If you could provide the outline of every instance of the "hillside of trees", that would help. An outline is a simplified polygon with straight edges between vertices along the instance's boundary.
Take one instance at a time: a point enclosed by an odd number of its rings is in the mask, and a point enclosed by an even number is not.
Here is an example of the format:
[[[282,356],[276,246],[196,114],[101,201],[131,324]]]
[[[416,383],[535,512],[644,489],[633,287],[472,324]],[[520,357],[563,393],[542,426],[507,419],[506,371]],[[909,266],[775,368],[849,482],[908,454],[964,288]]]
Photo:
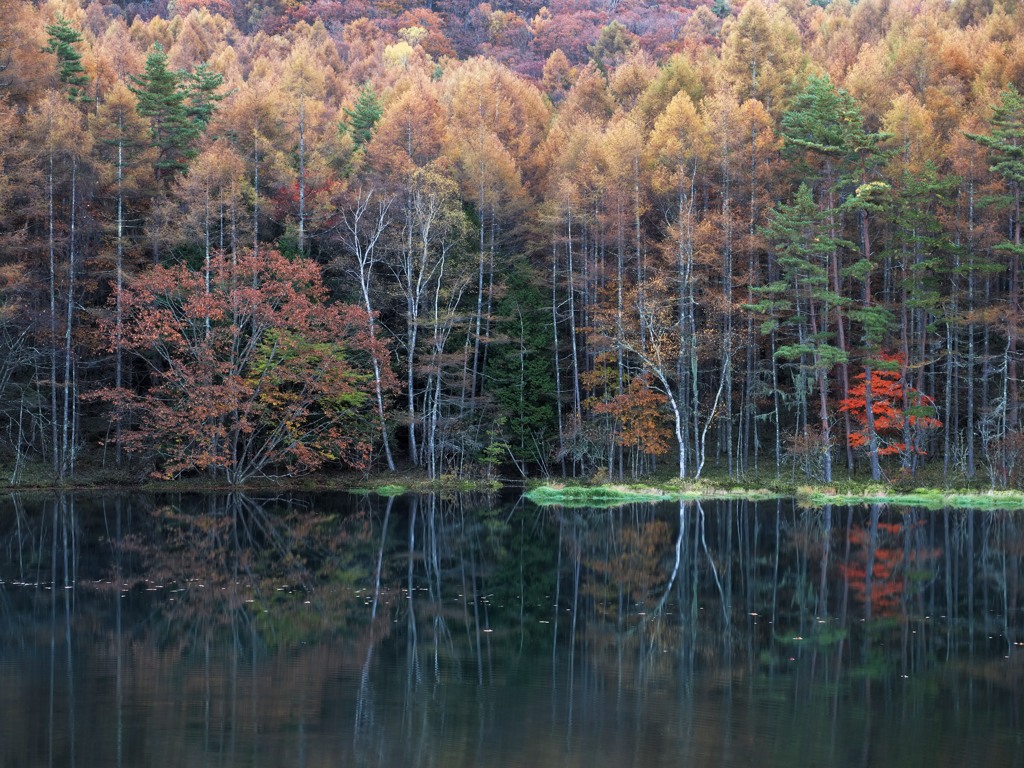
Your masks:
[[[497,475],[633,478],[648,475],[878,479],[1015,486],[1024,480],[1021,189],[1024,179],[1024,10],[987,0],[723,1],[568,0],[478,3],[466,0],[181,0],[136,3],[0,0],[0,463],[12,484],[43,471],[61,482],[103,467],[126,476],[207,477],[232,483],[322,469],[420,469],[431,477]]]

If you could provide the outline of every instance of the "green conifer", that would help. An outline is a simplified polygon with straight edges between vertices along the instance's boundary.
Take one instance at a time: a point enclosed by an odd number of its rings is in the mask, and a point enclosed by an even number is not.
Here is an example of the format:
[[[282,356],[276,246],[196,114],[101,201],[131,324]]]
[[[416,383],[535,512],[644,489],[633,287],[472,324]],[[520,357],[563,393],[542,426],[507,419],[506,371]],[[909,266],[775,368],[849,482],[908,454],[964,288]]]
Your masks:
[[[186,89],[182,85],[180,74],[167,68],[167,56],[158,42],[153,47],[147,58],[144,73],[140,76],[131,78],[132,84],[130,88],[137,97],[139,114],[150,119],[151,129],[151,145],[157,149],[158,154],[155,166],[156,178],[166,178],[185,169],[189,158],[193,155],[192,144],[202,131],[196,119],[190,115]]]
[[[1019,258],[1024,252],[1021,234],[1021,203],[1024,186],[1024,98],[1014,85],[1010,84],[1001,94],[999,103],[993,106],[993,115],[990,121],[993,130],[988,135],[964,134],[990,150],[993,163],[990,170],[1000,176],[1007,184],[1011,209],[1011,237],[997,247],[1014,254]]]
[[[383,110],[378,98],[370,84],[365,84],[360,90],[351,110],[347,108],[344,109],[345,119],[341,125],[341,131],[349,133],[357,150],[369,142],[372,137],[375,126],[382,114]]]
[[[55,54],[58,60],[58,75],[60,82],[68,87],[68,97],[70,101],[90,101],[85,89],[90,81],[81,63],[82,55],[73,47],[83,40],[81,33],[73,27],[67,19],[58,14],[55,23],[47,26],[48,44],[42,51]]]
[[[186,96],[186,113],[195,126],[198,132],[202,133],[208,126],[216,109],[216,104],[224,98],[223,94],[217,93],[218,88],[223,84],[223,76],[209,68],[206,63],[202,63],[184,77],[184,84]]]

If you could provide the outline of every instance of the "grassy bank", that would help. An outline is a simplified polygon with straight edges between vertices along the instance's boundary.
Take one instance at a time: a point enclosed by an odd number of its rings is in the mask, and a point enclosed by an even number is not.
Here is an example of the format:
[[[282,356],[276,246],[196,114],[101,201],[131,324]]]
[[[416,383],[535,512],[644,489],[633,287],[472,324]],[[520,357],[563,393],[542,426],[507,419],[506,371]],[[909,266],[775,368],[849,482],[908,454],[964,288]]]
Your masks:
[[[629,503],[671,501],[701,499],[735,499],[764,500],[790,495],[764,488],[718,487],[706,484],[628,485],[624,484],[570,485],[552,483],[536,486],[527,491],[526,496],[533,503],[543,506],[584,507],[610,507]]]
[[[800,502],[813,506],[821,506],[825,504],[885,504],[921,506],[934,509],[953,508],[998,509],[1024,509],[1024,492],[1019,491],[979,490],[949,490],[920,488],[908,491],[875,487],[858,492],[838,492],[830,488],[800,488],[795,495]]]
[[[776,498],[795,498],[803,506],[817,507],[829,504],[880,504],[921,506],[929,508],[1024,509],[1024,492],[977,489],[952,490],[927,488],[909,490],[864,483],[860,484],[848,483],[845,487],[827,486],[786,486],[774,483],[766,487],[743,487],[705,482],[691,482],[672,481],[660,484],[605,484],[583,485],[549,483],[532,487],[525,495],[534,503],[543,506],[559,506],[573,508],[600,508],[640,502],[729,499],[762,500]]]

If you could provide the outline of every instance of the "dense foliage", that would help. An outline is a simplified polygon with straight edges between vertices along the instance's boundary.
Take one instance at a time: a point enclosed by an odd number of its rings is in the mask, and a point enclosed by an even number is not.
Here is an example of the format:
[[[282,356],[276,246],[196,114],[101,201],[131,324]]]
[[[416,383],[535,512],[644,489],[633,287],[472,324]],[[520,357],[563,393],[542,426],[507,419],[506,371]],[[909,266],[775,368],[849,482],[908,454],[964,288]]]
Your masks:
[[[828,480],[840,474],[907,475],[929,468],[947,478],[1018,484],[1022,431],[1021,185],[1024,181],[1024,18],[1014,4],[975,2],[666,2],[438,3],[202,0],[146,3],[0,1],[0,459],[16,482],[28,466],[45,466],[63,480],[100,461],[169,476],[201,469],[228,480],[334,464],[423,467],[432,476],[490,471],[624,476],[663,470],[691,478],[713,467],[738,477],[799,471]],[[229,306],[255,311],[266,287],[298,277],[309,289],[300,312],[281,307],[258,329],[229,321]],[[244,468],[226,455],[257,427],[239,416],[240,399],[267,406],[257,421],[295,435]],[[139,330],[188,307],[188,334],[158,343]],[[296,398],[305,404],[297,422],[273,410]],[[272,394],[254,383],[287,368]]]

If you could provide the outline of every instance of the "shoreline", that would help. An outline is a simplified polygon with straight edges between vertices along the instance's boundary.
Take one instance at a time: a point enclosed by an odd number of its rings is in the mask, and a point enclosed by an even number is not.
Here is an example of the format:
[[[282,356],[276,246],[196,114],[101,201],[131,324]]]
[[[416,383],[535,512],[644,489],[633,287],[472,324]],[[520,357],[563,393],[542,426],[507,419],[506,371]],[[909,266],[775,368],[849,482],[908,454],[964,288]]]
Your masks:
[[[795,488],[727,487],[694,483],[677,482],[665,485],[621,484],[588,485],[551,483],[534,486],[524,495],[539,506],[584,507],[607,507],[632,503],[704,500],[708,501],[738,499],[760,501],[783,498],[794,498],[800,506],[813,508],[833,504],[884,504],[925,507],[930,509],[961,508],[1003,509],[1007,510],[1024,509],[1024,492],[1015,490],[918,488],[911,491],[868,485],[857,491],[841,492],[831,486],[799,486]]]
[[[696,481],[656,480],[629,482],[594,482],[537,478],[525,481],[502,478],[461,479],[448,476],[432,479],[415,472],[367,474],[315,474],[297,477],[257,478],[236,486],[203,478],[166,480],[132,477],[109,472],[82,473],[73,483],[60,484],[39,476],[21,484],[7,484],[7,493],[137,492],[141,493],[318,492],[343,492],[395,496],[407,493],[495,493],[508,488],[522,488],[525,497],[536,505],[576,508],[620,506],[624,504],[700,500],[746,500],[759,501],[794,497],[802,507],[819,507],[829,504],[889,504],[918,506],[935,509],[955,508],[1024,509],[1024,491],[983,488],[946,488],[922,486],[910,490],[866,481],[843,481],[834,485],[781,483],[773,478],[764,482],[752,481],[746,484],[717,476]]]
[[[5,482],[6,493],[46,493],[117,492],[168,493],[261,492],[265,491],[310,493],[336,491],[359,493],[383,491],[384,495],[395,495],[406,492],[493,492],[509,487],[526,487],[524,482],[501,478],[457,478],[449,475],[430,480],[424,473],[409,471],[371,473],[343,472],[324,472],[296,476],[256,477],[237,485],[200,476],[172,479],[162,479],[131,474],[127,471],[96,469],[80,472],[74,480],[62,483],[40,471],[17,483]],[[10,469],[0,467],[0,477],[10,477]]]

